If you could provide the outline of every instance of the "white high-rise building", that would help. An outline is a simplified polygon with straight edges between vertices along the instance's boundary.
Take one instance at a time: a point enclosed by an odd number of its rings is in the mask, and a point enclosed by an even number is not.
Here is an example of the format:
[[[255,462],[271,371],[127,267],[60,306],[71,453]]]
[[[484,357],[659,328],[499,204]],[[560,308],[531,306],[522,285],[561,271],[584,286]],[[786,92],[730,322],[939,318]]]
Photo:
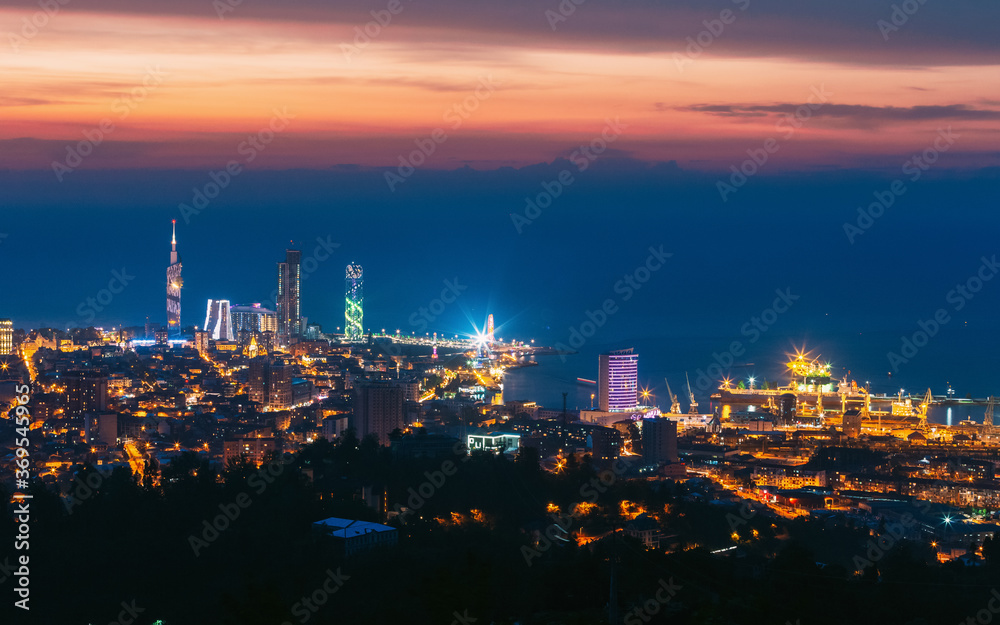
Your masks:
[[[207,314],[204,328],[210,335],[213,340],[234,341],[234,336],[232,324],[230,300],[214,300],[210,299],[208,302]]]

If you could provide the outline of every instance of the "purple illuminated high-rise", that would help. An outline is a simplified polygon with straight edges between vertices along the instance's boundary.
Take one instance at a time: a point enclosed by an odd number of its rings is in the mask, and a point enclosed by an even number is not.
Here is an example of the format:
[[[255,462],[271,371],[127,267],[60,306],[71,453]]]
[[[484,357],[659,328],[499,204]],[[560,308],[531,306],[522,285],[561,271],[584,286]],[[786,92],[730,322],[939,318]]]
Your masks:
[[[602,411],[611,412],[634,410],[638,406],[637,356],[632,348],[623,350],[613,351],[599,356],[599,377],[598,381],[599,399],[599,406]]]

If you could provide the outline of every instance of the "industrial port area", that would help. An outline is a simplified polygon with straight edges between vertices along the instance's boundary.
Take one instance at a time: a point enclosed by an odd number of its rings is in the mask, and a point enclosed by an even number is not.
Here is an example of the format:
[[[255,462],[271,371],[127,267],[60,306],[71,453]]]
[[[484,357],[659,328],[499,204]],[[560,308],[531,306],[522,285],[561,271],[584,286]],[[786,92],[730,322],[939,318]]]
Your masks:
[[[993,538],[1000,528],[994,521],[1000,513],[1000,482],[995,475],[1000,457],[1000,430],[993,423],[995,398],[956,398],[950,386],[945,394],[875,394],[853,380],[831,378],[831,364],[800,350],[787,358],[787,383],[756,386],[754,378],[743,380],[723,379],[711,398],[709,411],[701,411],[688,383],[689,411],[683,412],[678,396],[669,391],[672,407],[662,416],[678,422],[678,456],[689,482],[701,480],[710,501],[785,519],[806,518],[834,524],[845,522],[869,529],[875,543],[909,540],[931,550],[938,562],[955,562],[973,566],[983,563],[993,549]],[[985,407],[982,421],[967,419],[951,424],[953,407]],[[857,556],[855,574],[862,575],[866,565],[874,564],[872,557]],[[935,408],[946,415],[944,424],[928,418]],[[733,539],[739,545],[740,535],[734,530]]]

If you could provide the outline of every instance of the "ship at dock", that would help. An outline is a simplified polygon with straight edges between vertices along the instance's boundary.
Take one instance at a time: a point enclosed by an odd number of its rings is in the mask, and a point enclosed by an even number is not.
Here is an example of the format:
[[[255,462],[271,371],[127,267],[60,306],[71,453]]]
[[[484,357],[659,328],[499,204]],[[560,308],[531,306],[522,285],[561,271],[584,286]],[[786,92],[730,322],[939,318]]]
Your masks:
[[[846,377],[836,381],[831,374],[831,364],[799,350],[788,358],[787,364],[788,384],[756,388],[751,377],[749,387],[741,383],[734,385],[732,379],[724,379],[710,400],[720,409],[720,420],[724,427],[738,427],[761,428],[763,422],[776,429],[791,428],[839,429],[849,437],[856,437],[862,434],[908,436],[915,432],[925,435],[962,435],[983,438],[997,437],[992,424],[993,397],[981,400],[956,400],[952,395],[934,396],[929,389],[923,396],[886,395],[872,394],[869,389]],[[988,406],[983,425],[968,420],[952,427],[928,423],[928,410],[933,405],[952,405],[958,403]]]

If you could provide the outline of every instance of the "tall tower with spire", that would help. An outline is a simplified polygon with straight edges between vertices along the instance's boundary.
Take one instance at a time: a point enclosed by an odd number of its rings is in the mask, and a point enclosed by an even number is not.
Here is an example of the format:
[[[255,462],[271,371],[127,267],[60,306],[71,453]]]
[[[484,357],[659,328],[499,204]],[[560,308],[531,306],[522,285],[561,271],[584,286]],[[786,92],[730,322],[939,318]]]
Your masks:
[[[173,226],[172,245],[170,257],[170,264],[167,270],[167,316],[168,336],[173,337],[181,336],[181,289],[183,284],[181,259],[177,250],[176,231],[176,220],[172,220]]]

